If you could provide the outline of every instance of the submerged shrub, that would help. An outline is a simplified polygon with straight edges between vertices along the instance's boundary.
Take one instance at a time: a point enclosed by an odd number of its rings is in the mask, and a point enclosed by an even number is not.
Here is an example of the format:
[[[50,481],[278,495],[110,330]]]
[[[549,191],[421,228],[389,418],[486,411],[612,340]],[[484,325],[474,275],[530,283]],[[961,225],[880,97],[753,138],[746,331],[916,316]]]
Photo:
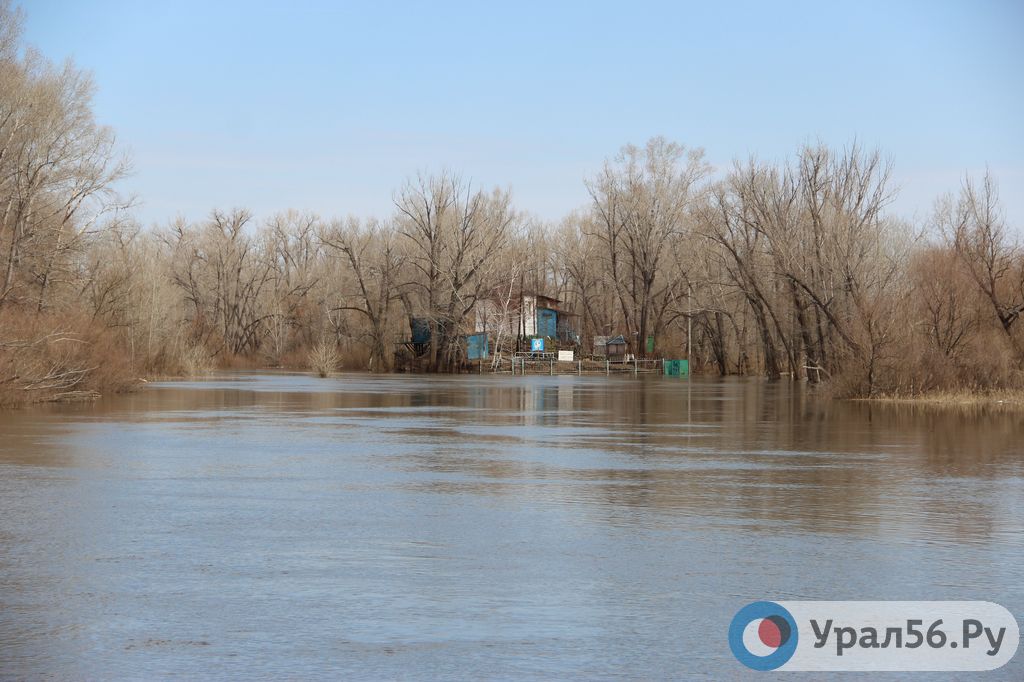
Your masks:
[[[336,370],[339,360],[336,344],[320,341],[310,351],[307,359],[310,368],[322,378],[326,378],[331,373]]]

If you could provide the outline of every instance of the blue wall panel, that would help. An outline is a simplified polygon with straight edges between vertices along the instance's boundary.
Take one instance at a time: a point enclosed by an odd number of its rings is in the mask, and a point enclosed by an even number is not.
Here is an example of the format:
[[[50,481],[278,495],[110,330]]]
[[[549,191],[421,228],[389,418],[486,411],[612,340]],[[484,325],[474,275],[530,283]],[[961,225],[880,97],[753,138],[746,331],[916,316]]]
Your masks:
[[[467,358],[473,360],[486,359],[489,355],[489,351],[487,335],[482,333],[466,336],[467,346]]]
[[[554,338],[557,336],[557,314],[555,310],[541,308],[537,308],[537,335],[540,336]]]

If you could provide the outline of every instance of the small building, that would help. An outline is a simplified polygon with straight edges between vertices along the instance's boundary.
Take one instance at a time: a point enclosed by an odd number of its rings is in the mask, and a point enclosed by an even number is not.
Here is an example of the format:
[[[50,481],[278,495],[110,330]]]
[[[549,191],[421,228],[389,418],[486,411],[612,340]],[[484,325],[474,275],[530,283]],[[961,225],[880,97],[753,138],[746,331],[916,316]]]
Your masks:
[[[425,356],[429,350],[431,342],[431,334],[430,321],[426,318],[409,317],[410,337],[410,341],[399,341],[399,345],[403,347],[415,358]]]
[[[431,340],[431,332],[428,318],[411,318],[410,322],[412,342],[414,344],[429,344]]]
[[[466,335],[466,357],[470,360],[481,360],[489,357],[489,347],[487,334],[483,333]]]
[[[593,336],[593,355],[599,357],[605,357],[607,354],[607,344],[609,337],[607,336]]]
[[[627,351],[628,344],[624,336],[619,335],[607,340],[606,345],[606,357],[612,361],[621,361],[625,359]]]
[[[517,341],[537,337],[542,337],[570,344],[578,344],[577,315],[560,308],[561,300],[538,294],[523,294],[517,297],[508,292],[495,291],[492,295],[477,301],[474,307],[475,319],[473,331],[477,333],[485,333],[496,339],[497,346],[502,346],[505,340]]]
[[[556,338],[557,334],[557,319],[558,315],[556,309],[550,308],[538,307],[536,311],[536,334],[541,337]]]

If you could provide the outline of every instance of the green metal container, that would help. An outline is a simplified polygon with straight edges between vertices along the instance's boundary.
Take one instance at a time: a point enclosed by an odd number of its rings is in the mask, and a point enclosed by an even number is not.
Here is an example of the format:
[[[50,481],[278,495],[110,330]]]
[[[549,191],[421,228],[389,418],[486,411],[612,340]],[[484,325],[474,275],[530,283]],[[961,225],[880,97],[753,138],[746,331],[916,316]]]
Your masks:
[[[664,360],[664,376],[679,376],[681,377],[688,376],[688,360],[683,359],[667,360]]]

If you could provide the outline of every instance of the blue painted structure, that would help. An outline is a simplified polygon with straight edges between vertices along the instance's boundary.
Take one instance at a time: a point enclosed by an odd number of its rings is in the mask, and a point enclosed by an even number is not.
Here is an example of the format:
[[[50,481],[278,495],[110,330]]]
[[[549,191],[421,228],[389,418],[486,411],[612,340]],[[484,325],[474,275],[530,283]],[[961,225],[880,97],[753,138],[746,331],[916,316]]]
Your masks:
[[[531,338],[531,352],[544,352],[545,348],[544,338]]]
[[[477,333],[479,334],[467,335],[466,338],[467,359],[472,360],[477,360],[489,358],[489,347],[487,334],[483,333]]]
[[[413,318],[411,322],[412,342],[415,344],[428,344],[431,340],[431,334],[429,320],[425,318]]]
[[[557,338],[557,313],[555,310],[546,308],[538,308],[536,313],[537,335],[550,338]]]

